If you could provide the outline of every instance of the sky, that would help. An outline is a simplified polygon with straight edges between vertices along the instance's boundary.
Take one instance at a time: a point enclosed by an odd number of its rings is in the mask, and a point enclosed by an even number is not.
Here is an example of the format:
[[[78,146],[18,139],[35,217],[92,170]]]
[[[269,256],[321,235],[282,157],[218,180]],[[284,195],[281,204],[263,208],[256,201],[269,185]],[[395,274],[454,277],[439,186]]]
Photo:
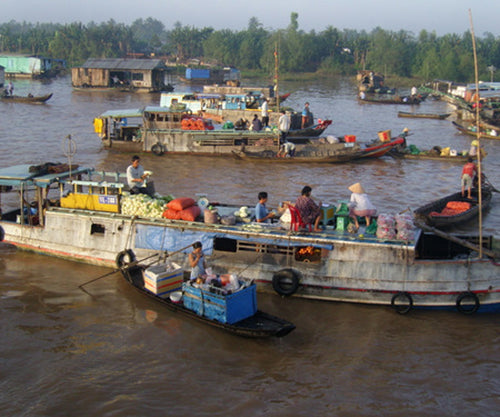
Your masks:
[[[473,25],[476,36],[481,37],[487,32],[500,37],[500,27],[498,20],[500,9],[500,0],[419,0],[415,1],[387,0],[253,0],[249,2],[234,0],[187,0],[183,1],[161,0],[0,0],[0,24],[13,20],[20,22],[40,23],[105,22],[112,19],[119,23],[129,24],[140,18],[144,19],[151,17],[162,22],[167,30],[171,29],[176,22],[198,28],[211,27],[217,30],[228,29],[238,31],[246,28],[251,17],[255,17],[266,30],[284,29],[289,25],[291,12],[298,13],[299,30],[320,32],[330,26],[341,30],[345,29],[364,30],[368,32],[377,27],[393,31],[405,30],[417,35],[422,30],[435,33],[439,36],[453,33],[461,35],[470,29],[469,9],[471,10]]]

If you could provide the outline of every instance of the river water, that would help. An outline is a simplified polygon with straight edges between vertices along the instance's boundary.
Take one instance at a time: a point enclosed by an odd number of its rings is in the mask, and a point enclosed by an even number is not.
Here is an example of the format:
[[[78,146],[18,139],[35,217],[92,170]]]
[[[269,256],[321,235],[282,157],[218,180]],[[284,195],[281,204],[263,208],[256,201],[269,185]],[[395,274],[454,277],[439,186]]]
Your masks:
[[[89,296],[77,286],[110,271],[106,269],[18,251],[13,254],[0,254],[0,415],[5,416],[247,416],[397,416],[401,415],[430,416],[497,416],[500,403],[500,319],[498,315],[463,316],[454,312],[415,312],[401,317],[388,308],[281,298],[270,294],[259,295],[259,308],[294,322],[298,329],[280,340],[245,340],[166,311],[130,288],[116,273],[86,286]],[[349,198],[348,186],[360,180],[380,212],[394,213],[417,206],[459,189],[461,165],[444,162],[395,160],[391,158],[337,165],[288,166],[237,161],[225,158],[143,155],[143,166],[153,171],[157,191],[179,197],[206,194],[213,201],[255,204],[258,191],[268,190],[270,207],[283,200],[294,199],[306,183],[313,187],[313,197],[332,204]],[[47,82],[15,80],[15,93],[40,95],[51,91],[55,95],[44,105],[0,103],[0,166],[67,161],[67,135],[71,135],[78,147],[72,163],[104,170],[124,172],[131,156],[103,151],[92,127],[92,119],[105,110],[130,108],[159,103],[159,95],[72,92],[69,76]],[[468,150],[471,139],[456,132],[449,120],[398,119],[397,110],[442,113],[453,110],[445,102],[427,101],[416,107],[357,103],[355,86],[346,78],[333,81],[280,84],[282,92],[293,92],[285,104],[299,110],[307,99],[316,117],[334,119],[326,133],[332,135],[355,134],[359,142],[374,139],[378,131],[391,129],[394,134],[408,126],[412,134],[407,141],[425,149],[436,145]],[[482,166],[492,184],[500,187],[500,142],[482,140],[488,154]],[[483,228],[485,235],[497,234],[500,223],[499,195],[495,193],[492,208],[484,215]],[[476,231],[477,224],[464,226],[460,232]],[[177,92],[187,88],[178,83]]]

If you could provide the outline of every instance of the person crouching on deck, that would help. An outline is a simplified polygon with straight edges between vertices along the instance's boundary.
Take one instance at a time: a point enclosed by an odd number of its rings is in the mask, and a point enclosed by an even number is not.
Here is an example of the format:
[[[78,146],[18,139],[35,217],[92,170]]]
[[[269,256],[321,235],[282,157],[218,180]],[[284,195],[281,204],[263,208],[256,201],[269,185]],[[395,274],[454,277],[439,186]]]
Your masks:
[[[365,217],[366,222],[366,226],[370,226],[371,217],[375,216],[377,211],[375,207],[371,202],[366,194],[364,189],[360,183],[356,183],[347,188],[352,192],[350,199],[349,208],[349,215],[354,221],[356,229],[359,229],[359,223],[357,217]]]

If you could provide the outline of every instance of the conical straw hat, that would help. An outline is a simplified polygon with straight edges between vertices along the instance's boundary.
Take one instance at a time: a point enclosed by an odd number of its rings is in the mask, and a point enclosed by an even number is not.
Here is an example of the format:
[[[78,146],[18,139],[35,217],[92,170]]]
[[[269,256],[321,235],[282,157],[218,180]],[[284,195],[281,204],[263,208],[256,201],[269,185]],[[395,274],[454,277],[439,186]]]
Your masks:
[[[351,192],[356,193],[362,194],[366,192],[365,191],[360,183],[359,182],[354,184],[347,188],[351,191]]]

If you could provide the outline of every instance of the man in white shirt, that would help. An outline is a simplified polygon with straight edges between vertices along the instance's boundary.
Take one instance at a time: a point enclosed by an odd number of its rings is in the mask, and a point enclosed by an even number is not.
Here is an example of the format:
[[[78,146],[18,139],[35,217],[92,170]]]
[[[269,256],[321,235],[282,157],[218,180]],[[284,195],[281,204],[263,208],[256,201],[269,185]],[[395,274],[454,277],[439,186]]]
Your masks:
[[[268,127],[269,125],[268,103],[267,98],[264,98],[261,107],[261,112],[262,126],[264,127]]]
[[[147,189],[145,181],[148,176],[145,172],[143,167],[140,163],[140,157],[135,154],[132,158],[132,163],[127,169],[127,182],[130,189],[130,194],[150,194],[149,190]]]

